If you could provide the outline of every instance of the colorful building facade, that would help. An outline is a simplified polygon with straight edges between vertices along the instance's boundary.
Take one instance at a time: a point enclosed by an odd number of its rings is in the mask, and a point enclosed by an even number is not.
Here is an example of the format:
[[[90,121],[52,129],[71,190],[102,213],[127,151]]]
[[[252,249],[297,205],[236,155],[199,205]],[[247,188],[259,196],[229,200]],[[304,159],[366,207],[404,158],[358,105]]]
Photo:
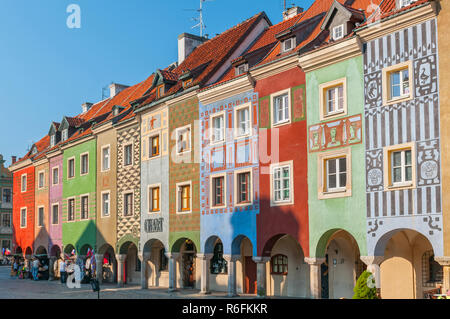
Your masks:
[[[13,176],[12,174],[5,165],[5,161],[2,155],[0,155],[0,248],[2,252],[7,249],[12,252],[13,244],[13,226],[12,222],[13,198]]]

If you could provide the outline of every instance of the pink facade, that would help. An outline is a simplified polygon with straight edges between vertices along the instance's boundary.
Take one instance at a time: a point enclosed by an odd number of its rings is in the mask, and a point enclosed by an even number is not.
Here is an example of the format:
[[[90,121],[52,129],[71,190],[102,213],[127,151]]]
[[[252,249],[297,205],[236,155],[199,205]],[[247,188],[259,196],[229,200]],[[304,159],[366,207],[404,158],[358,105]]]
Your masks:
[[[54,246],[58,246],[61,250],[62,240],[62,212],[63,168],[63,155],[58,155],[60,156],[53,157],[49,159],[49,176],[50,180],[49,193],[49,252],[51,256],[56,254]],[[53,206],[58,204],[58,219],[57,223],[53,219]],[[53,171],[57,168],[58,170],[58,183],[54,185],[53,180]]]

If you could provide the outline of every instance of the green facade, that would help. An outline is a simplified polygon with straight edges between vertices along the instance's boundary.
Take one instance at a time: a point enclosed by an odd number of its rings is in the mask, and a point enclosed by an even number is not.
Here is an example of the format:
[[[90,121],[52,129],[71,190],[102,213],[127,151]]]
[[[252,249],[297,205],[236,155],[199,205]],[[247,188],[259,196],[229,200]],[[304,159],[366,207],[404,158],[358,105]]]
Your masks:
[[[318,168],[318,157],[320,153],[326,152],[329,150],[311,151],[311,143],[308,148],[309,225],[310,251],[311,257],[324,257],[328,240],[338,230],[344,230],[355,238],[362,256],[367,254],[366,235],[366,200],[365,191],[366,185],[365,181],[364,116],[363,57],[358,56],[329,66],[314,70],[306,74],[306,81],[308,138],[311,139],[311,126],[323,123],[330,123],[357,115],[361,115],[360,126],[360,138],[358,143],[348,143],[345,147],[351,148],[351,184],[351,196],[338,198],[319,199],[318,192],[319,175]],[[347,114],[325,121],[320,121],[320,92],[319,85],[346,77],[347,93]],[[344,146],[333,147],[333,150],[338,150]]]
[[[77,252],[82,254],[86,253],[86,244],[95,249],[96,243],[96,169],[96,140],[93,139],[64,150],[63,159],[63,222],[62,229],[64,250],[69,244],[75,248]],[[85,195],[89,196],[89,207],[87,219],[81,220],[81,196]],[[89,167],[88,174],[80,176],[81,154],[89,153]],[[75,221],[68,221],[68,199],[75,198]],[[68,180],[68,159],[75,158],[75,177]]]

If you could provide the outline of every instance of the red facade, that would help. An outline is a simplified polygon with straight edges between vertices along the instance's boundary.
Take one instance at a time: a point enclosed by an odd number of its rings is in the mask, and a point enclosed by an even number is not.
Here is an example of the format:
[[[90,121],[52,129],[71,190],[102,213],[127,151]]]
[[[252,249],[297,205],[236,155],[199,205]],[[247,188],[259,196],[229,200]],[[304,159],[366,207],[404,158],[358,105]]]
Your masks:
[[[13,181],[13,191],[14,195],[13,210],[13,240],[14,244],[13,251],[16,252],[19,247],[24,254],[29,247],[33,253],[34,251],[34,246],[35,208],[35,169],[32,165],[14,172]],[[22,228],[21,225],[21,209],[27,208],[26,227]],[[26,191],[22,193],[21,185],[21,181],[24,174],[27,176],[27,183]]]
[[[259,145],[260,153],[260,190],[261,200],[260,213],[257,217],[257,242],[258,256],[270,256],[270,252],[274,244],[281,236],[289,234],[300,244],[305,256],[309,256],[308,199],[307,174],[307,135],[306,112],[305,73],[299,68],[294,68],[281,73],[257,81],[255,89],[259,94],[260,102],[260,115],[261,123]],[[273,160],[265,164],[264,154],[270,155],[271,151],[279,151],[278,163],[293,161],[293,176],[294,200],[293,205],[271,206],[270,198],[271,194],[270,164],[274,164]],[[272,103],[270,95],[286,89],[290,89],[291,95],[291,123],[274,128],[271,127],[271,111],[270,104]],[[274,129],[278,130],[278,137],[279,145],[274,141],[272,146],[272,133]],[[267,140],[260,137],[264,134],[264,127],[270,127],[266,130]]]

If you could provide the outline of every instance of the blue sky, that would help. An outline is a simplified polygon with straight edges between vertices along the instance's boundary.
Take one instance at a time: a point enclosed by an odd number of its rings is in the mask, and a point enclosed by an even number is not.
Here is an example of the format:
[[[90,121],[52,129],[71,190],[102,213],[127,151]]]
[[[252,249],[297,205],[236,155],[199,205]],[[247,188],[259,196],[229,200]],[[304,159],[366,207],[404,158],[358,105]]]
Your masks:
[[[102,99],[102,88],[113,82],[129,85],[142,81],[158,68],[164,67],[177,60],[177,36],[184,32],[198,34],[199,30],[190,28],[197,22],[191,20],[198,12],[185,10],[199,8],[199,0],[41,0],[37,1],[23,0],[2,0],[0,6],[0,122],[0,150],[9,164],[12,155],[23,156],[30,145],[47,134],[52,121],[60,121],[64,115],[73,116],[81,113],[81,104],[85,102],[96,102]],[[204,20],[207,27],[206,32],[211,37],[264,10],[274,25],[282,20],[283,0],[217,0],[204,3]],[[81,29],[69,29],[65,23],[69,15],[66,10],[70,4],[78,4],[81,10]],[[307,9],[313,0],[287,0],[288,6],[293,3]]]

